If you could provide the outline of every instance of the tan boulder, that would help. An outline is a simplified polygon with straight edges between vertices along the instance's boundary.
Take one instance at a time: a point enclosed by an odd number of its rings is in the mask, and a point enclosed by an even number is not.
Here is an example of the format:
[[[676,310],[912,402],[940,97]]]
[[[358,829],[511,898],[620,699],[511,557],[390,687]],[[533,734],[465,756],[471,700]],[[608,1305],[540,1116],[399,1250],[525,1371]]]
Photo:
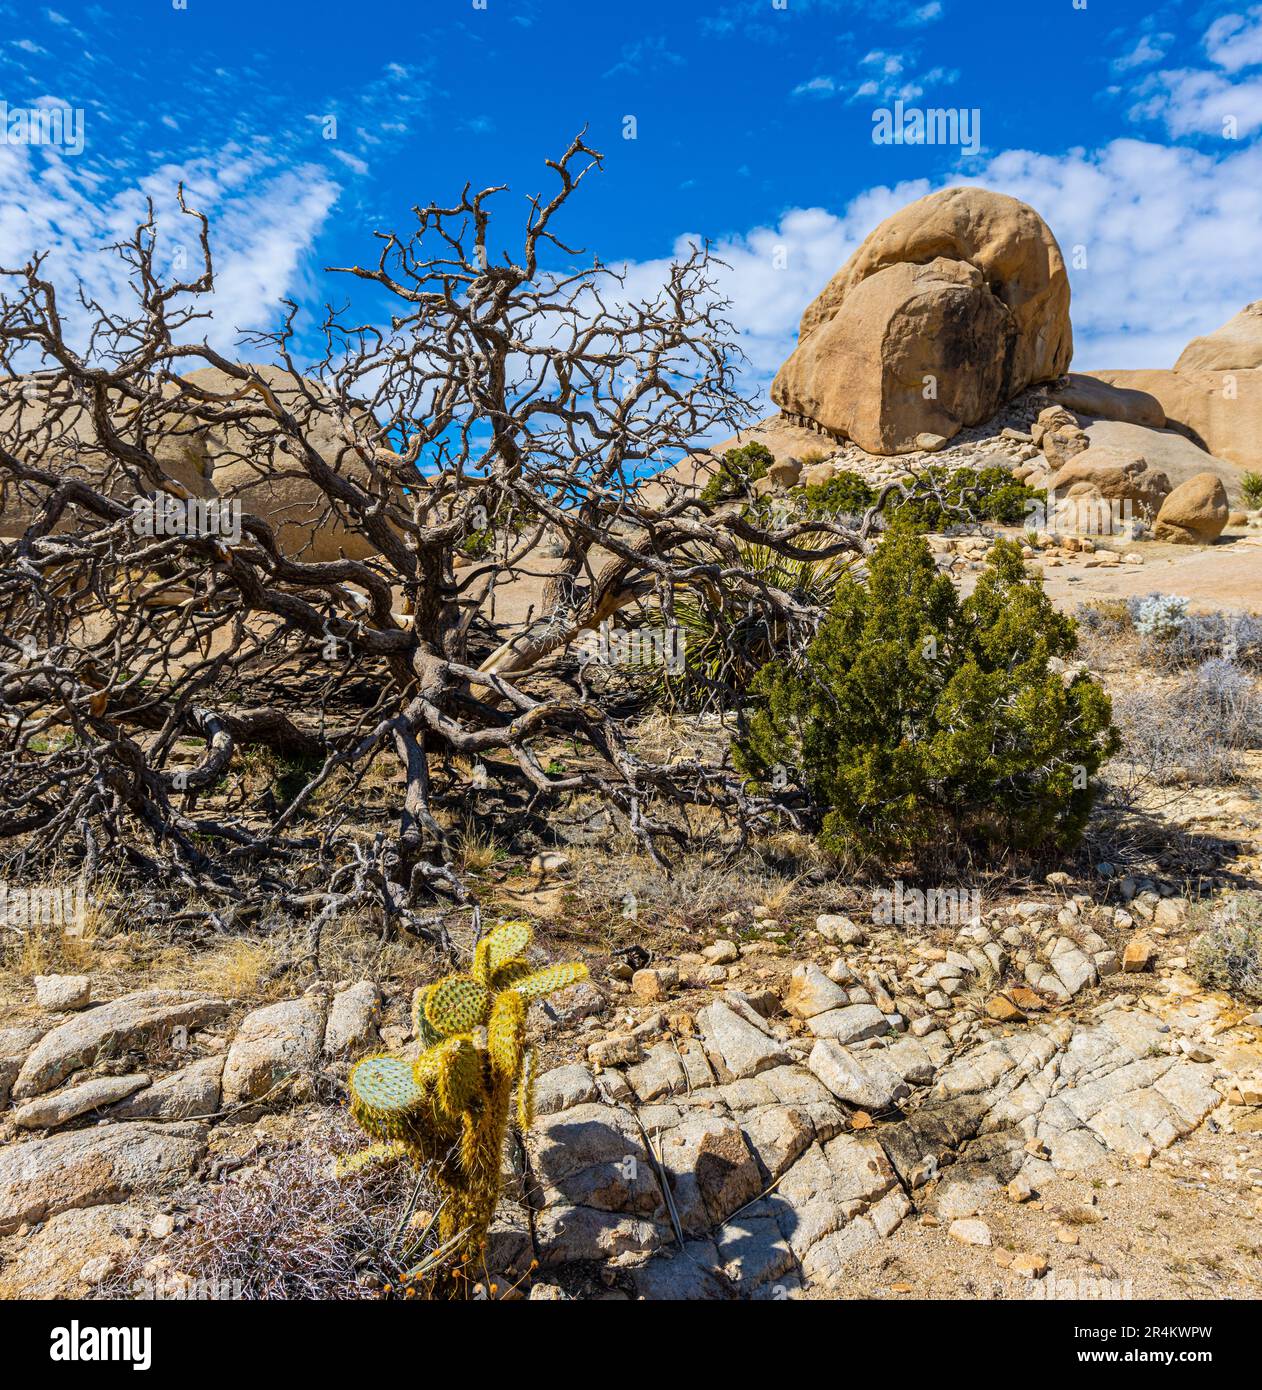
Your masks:
[[[1262,368],[1262,299],[1247,305],[1223,325],[1209,334],[1192,339],[1176,361],[1174,371],[1181,372],[1197,370],[1228,371]]]
[[[1004,397],[1015,331],[1011,314],[985,283],[980,271],[962,262],[937,257],[925,265],[900,263],[887,267],[858,283],[849,294],[843,310],[813,331],[781,369],[772,387],[772,396],[790,416],[813,420],[837,436],[849,438],[871,453],[890,454],[920,449],[917,436],[930,433],[947,438],[992,414]]]
[[[1156,397],[1144,391],[1112,386],[1106,382],[1087,375],[1071,373],[1046,389],[1046,395],[1061,406],[1079,415],[1094,419],[1121,421],[1154,429],[1164,428],[1166,422],[1164,411]]]
[[[96,426],[87,407],[58,394],[36,374],[10,382],[0,389],[0,443],[25,461],[67,478],[78,478],[116,500],[129,501],[138,494],[134,482],[100,447]],[[210,457],[203,441],[187,430],[176,428],[154,433],[151,420],[143,432],[146,446],[165,474],[195,497],[208,498],[215,494],[210,479]],[[0,539],[12,539],[24,534],[42,500],[43,491],[14,481],[7,472],[0,476]],[[119,396],[113,424],[126,443],[138,444],[141,424],[128,410],[128,404]],[[74,524],[68,515],[57,529],[64,530]]]
[[[1053,406],[1041,411],[1031,431],[1040,446],[1050,468],[1054,470],[1063,466],[1072,458],[1089,447],[1089,439],[1076,416],[1061,406]]]
[[[872,232],[847,263],[802,315],[800,341],[835,314],[853,287],[888,266],[905,262],[923,264],[940,257],[973,264],[1012,313],[1020,340],[1013,375],[1033,382],[1062,375],[1073,353],[1069,315],[1069,283],[1058,244],[1043,219],[1032,208],[1008,196],[977,187],[956,187],[933,193],[901,209]]]
[[[1093,445],[1057,470],[1048,483],[1049,494],[1054,491],[1058,500],[1074,502],[1079,499],[1096,498],[1130,504],[1140,518],[1152,518],[1171,489],[1170,481],[1163,472],[1151,469],[1145,457],[1126,450]]]
[[[766,474],[777,487],[786,488],[792,488],[797,486],[802,472],[802,462],[796,458],[791,457],[774,462],[769,467]]]
[[[1189,370],[1164,370],[1100,371],[1090,375],[1113,385],[1144,391],[1158,399],[1166,415],[1168,428],[1179,431],[1215,457],[1243,469],[1262,469],[1262,369],[1243,369],[1232,371]]]
[[[1011,197],[975,187],[944,189],[908,205],[876,228],[802,315],[798,347],[772,384],[772,398],[793,418],[813,421],[836,435],[846,434],[870,452],[908,452],[919,432],[952,436],[962,425],[976,423],[1029,384],[1062,376],[1072,355],[1068,279],[1056,238],[1035,211]],[[865,360],[863,378],[853,381],[833,374],[851,365],[862,351],[882,354]],[[934,285],[890,273],[907,266],[934,268]],[[977,270],[977,280],[951,275],[949,265]],[[927,336],[913,351],[906,336],[913,331]],[[927,377],[932,379],[939,399],[925,399]],[[888,369],[897,379],[873,388]],[[873,281],[883,282],[878,290],[864,288]]]
[[[1217,475],[1211,472],[1205,472],[1176,487],[1165,499],[1158,514],[1154,531],[1154,539],[1187,544],[1209,544],[1216,540],[1226,526],[1229,510],[1226,491]]]
[[[197,497],[237,500],[243,512],[254,514],[274,527],[281,550],[293,558],[308,561],[369,557],[376,549],[367,538],[348,528],[322,489],[311,479],[280,431],[266,416],[252,424],[210,425],[193,415],[193,402],[204,392],[223,399],[228,410],[242,383],[217,368],[206,366],[163,386],[171,403],[168,415],[157,414],[144,421],[143,441],[166,475]],[[0,443],[35,425],[37,432],[24,452],[37,454],[36,462],[62,473],[77,474],[119,499],[135,496],[135,485],[102,453],[89,413],[80,406],[63,404],[52,411],[36,378],[11,386],[0,400]],[[352,422],[324,408],[313,408],[293,376],[279,368],[257,365],[252,369],[272,388],[279,403],[306,427],[308,441],[326,465],[345,476],[364,482],[369,472],[341,429]],[[17,537],[28,526],[38,494],[0,479],[0,538]],[[140,424],[127,414],[127,403],[120,402],[118,427],[125,441],[137,443]],[[258,395],[244,392],[239,406],[244,413],[261,405]],[[321,387],[308,380],[304,386],[319,399]]]
[[[1183,434],[1173,430],[1154,430],[1118,421],[1101,420],[1086,425],[1087,433],[1093,447],[1105,447],[1123,450],[1143,457],[1151,469],[1165,473],[1172,486],[1176,487],[1203,472],[1214,472],[1223,482],[1231,502],[1242,500],[1241,479],[1245,470],[1226,460],[1208,453]]]
[[[254,514],[274,528],[281,550],[292,558],[305,561],[366,558],[376,552],[370,540],[347,525],[322,488],[312,480],[295,454],[289,451],[280,429],[267,424],[214,430],[206,440],[213,488],[220,497],[239,501],[243,512]],[[281,406],[302,422],[308,441],[326,465],[344,476],[364,483],[369,472],[341,429],[339,417],[326,409],[311,407],[293,376],[276,367],[256,366],[252,369],[270,386]],[[241,389],[239,381],[210,366],[190,373],[182,380],[195,389],[226,397]],[[320,397],[320,386],[307,380],[305,387]],[[242,406],[258,404],[257,396],[247,396]]]
[[[830,460],[825,460],[818,463],[808,465],[803,468],[799,479],[800,485],[806,488],[825,485],[837,475],[838,470],[835,464]]]

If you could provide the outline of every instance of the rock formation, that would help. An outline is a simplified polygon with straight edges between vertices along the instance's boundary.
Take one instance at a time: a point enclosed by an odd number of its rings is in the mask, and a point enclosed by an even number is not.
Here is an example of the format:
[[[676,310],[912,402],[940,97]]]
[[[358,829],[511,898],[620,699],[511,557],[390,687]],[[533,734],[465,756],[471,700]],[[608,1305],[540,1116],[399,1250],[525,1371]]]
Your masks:
[[[1179,485],[1165,499],[1158,514],[1154,531],[1155,539],[1186,544],[1209,544],[1216,540],[1226,526],[1229,514],[1228,497],[1221,481],[1213,472],[1204,472]]]
[[[1207,451],[1242,468],[1262,468],[1262,300],[1250,304],[1213,333],[1192,340],[1180,355],[1173,369],[1103,370],[1089,374],[1103,383],[1148,393],[1159,401],[1171,427],[1183,433]]]
[[[1035,211],[1013,198],[978,188],[952,188],[927,196],[903,209],[876,228],[802,316],[798,347],[774,379],[771,398],[793,419],[850,439],[871,453],[891,454],[914,450],[918,435],[935,434],[949,440],[962,427],[988,418],[1006,401],[1032,383],[1054,379],[1066,372],[1072,352],[1068,279],[1056,238]]]

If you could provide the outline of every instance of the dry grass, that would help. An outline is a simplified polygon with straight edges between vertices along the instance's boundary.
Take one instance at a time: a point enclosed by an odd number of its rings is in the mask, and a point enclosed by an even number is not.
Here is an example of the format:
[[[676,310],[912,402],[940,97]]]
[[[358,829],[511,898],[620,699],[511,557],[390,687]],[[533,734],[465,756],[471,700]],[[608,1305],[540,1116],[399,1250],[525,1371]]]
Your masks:
[[[423,1179],[404,1164],[369,1168],[342,1179],[333,1177],[333,1160],[363,1147],[363,1137],[342,1114],[326,1111],[298,1142],[261,1157],[231,1180],[209,1190],[190,1223],[165,1242],[141,1246],[102,1294],[106,1297],[125,1298],[143,1290],[155,1277],[149,1261],[162,1256],[164,1285],[183,1275],[200,1287],[224,1291],[222,1296],[250,1300],[330,1299],[345,1300],[372,1298],[422,1259],[426,1249],[410,1219],[416,1209],[435,1205]]]

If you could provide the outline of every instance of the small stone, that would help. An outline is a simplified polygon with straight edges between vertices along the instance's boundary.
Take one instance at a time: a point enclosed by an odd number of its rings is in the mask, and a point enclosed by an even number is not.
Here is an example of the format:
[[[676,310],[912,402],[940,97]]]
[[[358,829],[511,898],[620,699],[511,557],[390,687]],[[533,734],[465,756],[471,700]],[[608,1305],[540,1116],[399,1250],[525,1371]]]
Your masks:
[[[1002,995],[995,995],[988,1000],[985,1006],[987,1016],[997,1021],[1005,1022],[1009,1021],[1016,1022],[1024,1021],[1026,1016],[1011,1000]]]
[[[1169,928],[1181,925],[1186,918],[1187,906],[1182,900],[1175,898],[1166,898],[1156,905],[1154,912],[1154,922],[1158,925]]]
[[[946,437],[930,432],[921,432],[915,438],[915,445],[918,450],[932,452],[942,449],[947,442]]]
[[[833,981],[815,964],[807,963],[796,966],[791,974],[784,1002],[786,1012],[799,1019],[806,1020],[830,1010],[845,1007],[850,1001],[846,991]]]
[[[610,1067],[633,1064],[639,1061],[642,1055],[639,1039],[626,1035],[611,1035],[588,1046],[587,1053],[588,1059],[592,1065],[600,1067]]]
[[[712,965],[726,965],[735,964],[740,958],[740,950],[732,940],[720,939],[703,949],[701,953],[705,960]]]
[[[840,957],[836,957],[825,972],[829,980],[837,984],[848,984],[856,982],[858,978],[852,968]]]
[[[381,996],[376,984],[369,980],[360,980],[335,995],[330,1006],[324,1037],[324,1052],[330,1056],[339,1057],[355,1055],[378,1044],[378,1028],[381,1012]]]
[[[1143,938],[1134,938],[1125,945],[1122,960],[1122,968],[1124,973],[1137,973],[1148,969],[1155,954],[1155,948],[1152,943]]]
[[[911,1094],[901,1075],[877,1052],[867,1052],[856,1055],[830,1039],[820,1038],[811,1053],[807,1065],[825,1086],[840,1099],[867,1110],[885,1111]]]
[[[1048,1260],[1039,1254],[1021,1253],[1014,1256],[1011,1267],[1014,1272],[1028,1278],[1036,1279],[1044,1276],[1048,1269]]]
[[[172,1235],[175,1229],[175,1220],[170,1214],[160,1214],[153,1219],[150,1226],[150,1234],[154,1240],[163,1240]]]
[[[1075,1246],[1079,1244],[1080,1236],[1075,1228],[1062,1225],[1056,1228],[1056,1238],[1059,1243],[1070,1246]]]
[[[570,867],[571,861],[566,855],[553,851],[545,851],[535,855],[530,862],[530,870],[541,879],[558,876],[562,874]]]
[[[1018,1175],[1009,1182],[1005,1189],[1010,1200],[1017,1204],[1021,1204],[1030,1201],[1034,1194],[1032,1186],[1024,1176]]]
[[[55,1128],[83,1115],[121,1100],[150,1085],[150,1077],[142,1073],[117,1077],[101,1077],[91,1078],[55,1094],[38,1097],[21,1106],[13,1116],[15,1125],[23,1129]]]
[[[634,972],[631,982],[632,994],[643,1003],[655,1003],[663,1001],[669,996],[661,971],[654,969],[642,969]]]
[[[948,1229],[948,1235],[960,1243],[973,1246],[988,1247],[992,1244],[991,1232],[986,1222],[977,1218],[963,1218],[952,1221]]]
[[[49,975],[35,977],[36,1003],[43,1009],[54,1012],[73,1012],[87,1007],[90,1001],[91,988],[89,977],[78,975]]]
[[[816,917],[816,929],[825,940],[834,944],[853,945],[863,945],[867,939],[865,931],[843,914],[822,914]]]

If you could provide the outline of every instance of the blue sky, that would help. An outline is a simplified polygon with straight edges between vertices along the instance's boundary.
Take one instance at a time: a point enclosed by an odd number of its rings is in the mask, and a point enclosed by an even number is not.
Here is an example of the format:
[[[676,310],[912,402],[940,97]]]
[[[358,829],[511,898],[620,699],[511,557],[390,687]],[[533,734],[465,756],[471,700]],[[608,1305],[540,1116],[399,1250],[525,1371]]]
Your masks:
[[[913,198],[950,183],[978,183],[1023,197],[1047,218],[1072,265],[1076,367],[1170,366],[1184,343],[1262,295],[1262,5],[1026,0],[1012,6],[961,0],[626,0],[415,0],[367,5],[149,0],[87,5],[60,0],[51,7],[0,5],[0,96],[11,108],[58,106],[84,110],[84,151],[0,143],[0,264],[11,266],[46,248],[59,277],[79,279],[108,305],[126,292],[104,248],[134,224],[148,194],[165,213],[181,177],[214,223],[219,276],[211,338],[230,348],[238,328],[270,326],[281,295],[298,299],[314,324],[324,298],[353,291],[320,275],[324,266],[374,258],[373,229],[406,226],[412,204],[455,197],[464,182],[510,184],[499,213],[506,232],[517,229],[524,193],[551,188],[544,166],[584,124],[606,167],[571,204],[563,230],[573,242],[629,268],[633,284],[651,281],[688,237],[710,237],[731,267],[724,280],[749,359],[748,390],[759,393],[791,348],[800,311],[880,218]],[[872,113],[903,104],[980,112],[980,148],[874,144]]]

